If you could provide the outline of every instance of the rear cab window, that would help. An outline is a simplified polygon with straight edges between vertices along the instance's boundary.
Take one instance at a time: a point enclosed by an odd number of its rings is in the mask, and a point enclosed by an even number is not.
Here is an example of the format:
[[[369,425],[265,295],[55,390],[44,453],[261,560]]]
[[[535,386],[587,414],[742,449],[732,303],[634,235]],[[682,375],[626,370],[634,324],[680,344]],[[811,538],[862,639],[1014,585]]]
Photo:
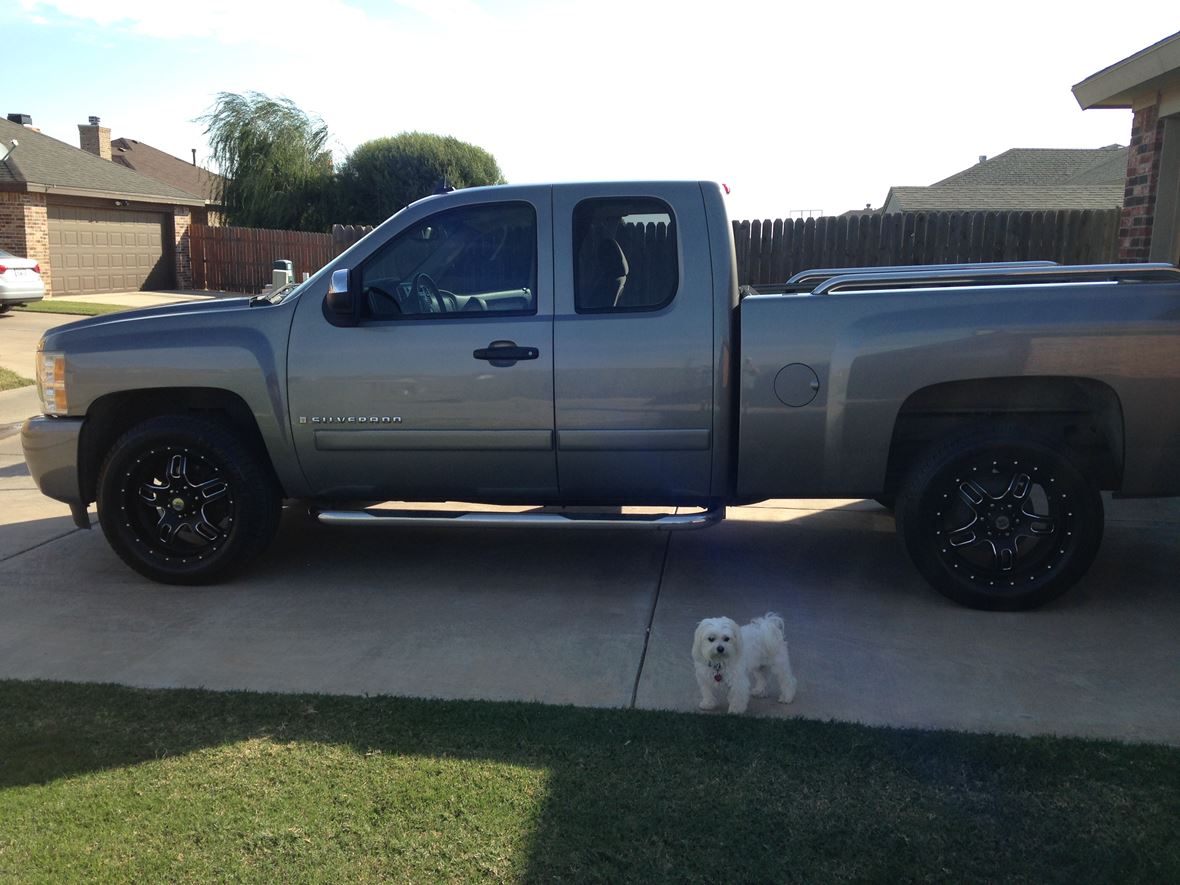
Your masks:
[[[575,311],[580,314],[613,313],[660,310],[672,303],[679,286],[679,264],[675,217],[668,203],[652,197],[588,198],[578,203],[573,212],[574,284]]]

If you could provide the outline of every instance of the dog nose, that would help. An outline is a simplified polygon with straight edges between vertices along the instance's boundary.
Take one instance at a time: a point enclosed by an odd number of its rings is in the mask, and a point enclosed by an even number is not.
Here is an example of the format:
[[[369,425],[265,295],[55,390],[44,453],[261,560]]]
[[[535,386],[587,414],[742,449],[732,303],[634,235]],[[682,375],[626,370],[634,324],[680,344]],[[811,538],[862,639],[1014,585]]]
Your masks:
[[[717,645],[717,653],[720,654],[724,654],[725,652],[725,646],[721,645]]]

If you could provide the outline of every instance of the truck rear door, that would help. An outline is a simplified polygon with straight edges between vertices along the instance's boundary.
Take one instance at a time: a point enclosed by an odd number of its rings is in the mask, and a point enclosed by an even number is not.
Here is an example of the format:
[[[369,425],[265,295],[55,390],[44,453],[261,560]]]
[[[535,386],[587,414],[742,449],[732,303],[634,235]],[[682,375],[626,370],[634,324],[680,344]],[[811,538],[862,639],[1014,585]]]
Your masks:
[[[697,183],[574,185],[554,187],[555,322],[555,418],[559,483],[562,499],[568,503],[683,503],[709,498],[712,448],[714,335],[709,240],[701,188]]]

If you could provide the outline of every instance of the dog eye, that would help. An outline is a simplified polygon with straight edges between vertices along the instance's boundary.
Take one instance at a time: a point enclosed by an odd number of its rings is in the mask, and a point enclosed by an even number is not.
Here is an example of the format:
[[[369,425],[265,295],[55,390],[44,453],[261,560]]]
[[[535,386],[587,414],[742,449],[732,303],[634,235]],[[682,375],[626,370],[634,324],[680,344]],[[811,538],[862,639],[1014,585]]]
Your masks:
[[[715,641],[716,637],[711,635],[710,635],[707,640],[707,641],[711,642]]]
[[[724,636],[722,640],[726,642],[730,641],[730,637],[728,636]]]

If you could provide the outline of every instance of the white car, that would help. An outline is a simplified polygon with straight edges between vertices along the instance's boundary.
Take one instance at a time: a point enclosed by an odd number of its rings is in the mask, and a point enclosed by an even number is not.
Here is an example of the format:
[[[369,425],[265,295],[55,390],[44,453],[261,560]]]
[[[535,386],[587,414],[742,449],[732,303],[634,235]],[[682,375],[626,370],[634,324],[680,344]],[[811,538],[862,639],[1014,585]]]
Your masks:
[[[22,258],[0,249],[0,313],[6,312],[9,308],[44,299],[44,285],[39,264],[32,259]]]

